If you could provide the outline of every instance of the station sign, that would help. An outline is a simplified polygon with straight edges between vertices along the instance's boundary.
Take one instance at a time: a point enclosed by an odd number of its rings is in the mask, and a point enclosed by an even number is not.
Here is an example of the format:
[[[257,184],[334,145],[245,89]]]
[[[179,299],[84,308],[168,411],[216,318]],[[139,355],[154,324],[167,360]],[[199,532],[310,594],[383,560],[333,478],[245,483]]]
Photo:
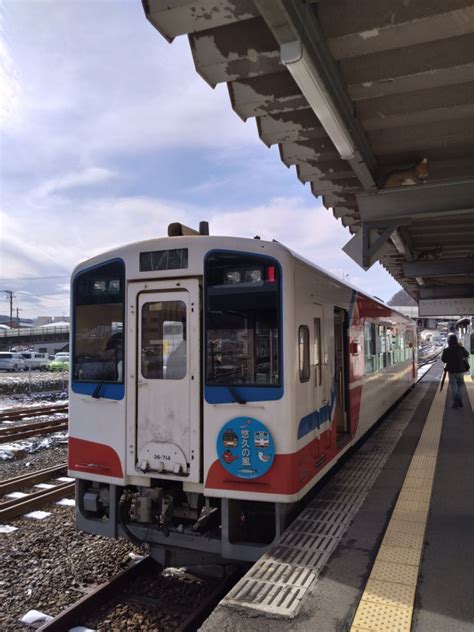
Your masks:
[[[451,298],[429,299],[419,299],[419,317],[444,316],[467,316],[474,315],[474,296],[471,298]],[[474,293],[474,285],[473,287],[473,295]]]

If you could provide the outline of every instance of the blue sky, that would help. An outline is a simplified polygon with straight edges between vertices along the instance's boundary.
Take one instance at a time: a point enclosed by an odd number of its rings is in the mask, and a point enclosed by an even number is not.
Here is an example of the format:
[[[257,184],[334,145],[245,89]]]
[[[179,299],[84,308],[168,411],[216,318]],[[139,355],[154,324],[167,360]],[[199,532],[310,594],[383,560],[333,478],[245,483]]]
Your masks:
[[[338,276],[348,274],[351,283],[387,301],[400,287],[378,264],[366,274],[340,250],[351,235],[297,179],[293,168],[287,169],[280,161],[277,147],[268,148],[259,140],[254,119],[243,123],[232,110],[225,85],[212,90],[196,73],[186,37],[177,38],[170,46],[146,20],[139,0],[4,0],[1,8],[0,71],[1,107],[0,289],[15,290],[21,317],[68,314],[69,276],[74,265],[86,258],[123,243],[165,235],[168,223],[179,220],[195,227],[202,218],[210,221],[211,233],[277,239]],[[7,297],[1,293],[0,313],[8,313]]]

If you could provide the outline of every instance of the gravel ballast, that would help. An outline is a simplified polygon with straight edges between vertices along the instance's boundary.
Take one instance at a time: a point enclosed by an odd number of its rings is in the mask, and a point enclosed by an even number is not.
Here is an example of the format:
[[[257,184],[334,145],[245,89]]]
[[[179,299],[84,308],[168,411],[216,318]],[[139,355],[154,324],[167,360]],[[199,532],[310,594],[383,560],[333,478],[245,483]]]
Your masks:
[[[2,630],[25,630],[25,626],[18,621],[26,612],[33,609],[54,616],[81,597],[90,589],[106,581],[129,564],[131,552],[138,553],[138,549],[125,540],[113,540],[77,531],[74,524],[74,508],[52,505],[41,508],[52,514],[42,520],[29,519],[24,517],[8,522],[18,530],[5,534],[0,534],[2,545],[2,559],[0,563],[0,605]]]
[[[1,557],[0,564],[0,631],[24,631],[29,628],[19,620],[32,609],[54,617],[93,589],[105,582],[132,563],[132,558],[144,553],[125,539],[114,540],[84,533],[75,529],[75,507],[52,504],[39,508],[51,514],[41,520],[23,517],[10,520],[5,525],[16,529],[9,532],[0,532]],[[90,628],[103,631],[114,631],[167,632],[175,629],[187,614],[200,603],[213,584],[182,574],[172,575],[162,574],[158,569],[144,578],[138,578],[136,589],[132,585],[113,602],[94,614],[87,623]],[[10,448],[0,446],[0,481],[62,463],[67,461],[66,432],[46,437],[34,437]],[[16,394],[0,398],[0,410],[67,401],[66,390],[62,393],[38,394]]]

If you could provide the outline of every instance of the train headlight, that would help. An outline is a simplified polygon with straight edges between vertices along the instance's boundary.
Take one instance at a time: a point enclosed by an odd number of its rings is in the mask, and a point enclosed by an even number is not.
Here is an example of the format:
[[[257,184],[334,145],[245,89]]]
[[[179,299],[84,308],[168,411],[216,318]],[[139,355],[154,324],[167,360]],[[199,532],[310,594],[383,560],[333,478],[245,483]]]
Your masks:
[[[240,283],[241,279],[241,272],[239,271],[225,271],[224,274],[224,283],[229,284],[236,283]]]
[[[262,274],[262,270],[260,269],[255,269],[253,270],[246,270],[245,272],[244,281],[247,282],[254,283],[261,282],[263,277]]]

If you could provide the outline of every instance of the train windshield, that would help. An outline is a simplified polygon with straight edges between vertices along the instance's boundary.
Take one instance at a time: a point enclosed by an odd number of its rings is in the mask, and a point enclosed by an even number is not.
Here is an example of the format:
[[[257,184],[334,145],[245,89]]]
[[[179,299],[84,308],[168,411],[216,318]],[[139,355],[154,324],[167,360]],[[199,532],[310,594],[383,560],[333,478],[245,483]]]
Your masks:
[[[207,257],[205,265],[206,295],[206,379],[208,385],[222,385],[273,386],[280,385],[280,282],[279,269],[274,260],[267,257],[229,253],[216,253]]]
[[[120,261],[114,261],[79,274],[75,279],[73,287],[74,313],[73,379],[77,381],[123,383],[123,352],[124,290],[124,264]]]

